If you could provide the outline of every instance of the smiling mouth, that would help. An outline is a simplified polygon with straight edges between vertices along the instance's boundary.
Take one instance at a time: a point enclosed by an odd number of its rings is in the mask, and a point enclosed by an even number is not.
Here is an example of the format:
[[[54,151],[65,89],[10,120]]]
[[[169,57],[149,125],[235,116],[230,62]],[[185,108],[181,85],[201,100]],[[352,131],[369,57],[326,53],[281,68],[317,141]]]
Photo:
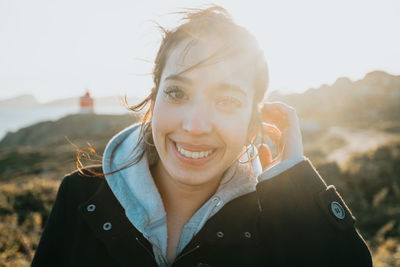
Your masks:
[[[201,151],[190,151],[186,149],[185,149],[176,143],[174,141],[174,143],[179,154],[189,159],[201,159],[209,157],[215,150],[216,149],[212,149]]]

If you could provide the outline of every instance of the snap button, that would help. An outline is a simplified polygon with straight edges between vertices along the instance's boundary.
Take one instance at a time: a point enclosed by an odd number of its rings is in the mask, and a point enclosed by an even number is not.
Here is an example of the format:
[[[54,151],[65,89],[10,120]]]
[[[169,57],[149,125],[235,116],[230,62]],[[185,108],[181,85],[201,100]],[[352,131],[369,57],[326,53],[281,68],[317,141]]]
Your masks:
[[[222,238],[224,234],[222,234],[224,233],[220,231],[216,233],[216,234],[218,238]]]
[[[246,238],[251,238],[251,233],[249,232],[245,232],[244,235]]]
[[[339,202],[333,201],[331,203],[331,210],[335,217],[339,219],[344,219],[345,217],[345,213],[344,208],[338,203]]]
[[[112,228],[112,224],[109,222],[107,222],[103,224],[103,229],[106,231],[110,230]]]
[[[95,210],[96,206],[93,204],[91,204],[87,206],[87,211],[92,212]]]

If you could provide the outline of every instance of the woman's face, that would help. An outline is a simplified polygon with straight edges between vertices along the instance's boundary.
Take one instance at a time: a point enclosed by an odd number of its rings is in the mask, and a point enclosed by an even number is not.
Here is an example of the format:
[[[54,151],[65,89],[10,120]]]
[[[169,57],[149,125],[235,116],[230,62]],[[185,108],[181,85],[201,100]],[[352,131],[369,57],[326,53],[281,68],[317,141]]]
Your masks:
[[[182,42],[170,53],[161,77],[159,88],[153,108],[152,123],[152,132],[156,148],[160,158],[157,168],[161,169],[163,175],[181,184],[196,186],[219,183],[224,171],[235,161],[249,139],[248,131],[252,113],[254,93],[254,70],[251,63],[246,62],[246,57],[237,55],[215,61],[208,61],[204,64],[181,73],[189,67],[205,59],[218,49],[221,44],[214,40],[206,42],[199,41],[186,51],[188,40]]]

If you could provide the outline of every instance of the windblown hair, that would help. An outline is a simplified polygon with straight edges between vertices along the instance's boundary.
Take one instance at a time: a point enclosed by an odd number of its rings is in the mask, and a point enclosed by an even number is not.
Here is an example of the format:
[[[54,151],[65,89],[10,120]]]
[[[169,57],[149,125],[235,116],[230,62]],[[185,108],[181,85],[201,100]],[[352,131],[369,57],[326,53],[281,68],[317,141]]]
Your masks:
[[[251,125],[257,125],[261,126],[261,121],[257,107],[263,99],[268,86],[269,79],[267,66],[263,52],[260,48],[256,39],[245,29],[234,22],[230,14],[224,8],[215,5],[204,9],[186,9],[183,11],[174,13],[183,16],[181,20],[181,25],[174,29],[168,30],[158,24],[163,36],[159,50],[155,59],[152,75],[154,85],[149,95],[141,102],[132,106],[128,105],[126,95],[123,100],[126,107],[133,112],[139,112],[145,109],[143,117],[138,141],[132,152],[132,158],[127,161],[127,165],[110,173],[110,174],[132,166],[137,163],[146,155],[148,158],[150,167],[158,161],[158,154],[154,145],[151,126],[152,112],[160,84],[161,76],[167,61],[170,54],[182,41],[187,40],[189,41],[183,52],[184,57],[189,51],[192,45],[199,41],[212,41],[206,37],[217,37],[223,46],[211,55],[198,63],[187,68],[182,73],[202,65],[215,63],[236,55],[245,55],[248,60],[244,64],[255,68],[255,77],[254,82],[255,96],[253,102],[253,112]],[[83,166],[78,153],[77,167],[80,171]],[[262,127],[259,127],[259,131],[262,131]],[[94,173],[95,176],[100,176]]]

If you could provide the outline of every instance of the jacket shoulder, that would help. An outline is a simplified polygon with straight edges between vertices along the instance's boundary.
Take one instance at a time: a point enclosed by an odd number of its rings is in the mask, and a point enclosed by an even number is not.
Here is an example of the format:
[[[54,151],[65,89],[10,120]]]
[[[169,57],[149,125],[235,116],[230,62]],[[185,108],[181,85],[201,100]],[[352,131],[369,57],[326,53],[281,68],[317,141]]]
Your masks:
[[[59,191],[66,191],[67,195],[73,194],[74,195],[73,199],[77,201],[82,201],[93,195],[99,188],[102,184],[106,183],[105,176],[104,178],[103,170],[101,165],[93,165],[86,167],[79,170],[75,170],[65,175],[61,183]]]
[[[90,230],[89,226],[84,221],[80,209],[85,202],[98,192],[107,187],[107,183],[100,165],[94,165],[83,169],[74,171],[65,175],[59,187],[56,198],[46,223],[37,249],[31,266],[66,266],[67,262],[77,261],[79,264],[68,264],[68,266],[115,266],[115,263],[111,264],[109,262],[111,258],[95,256],[98,264],[84,264],[90,260],[94,251],[99,252],[95,249],[102,249],[102,244],[98,242]],[[83,250],[84,243],[92,246],[89,250]],[[109,200],[108,195],[101,195],[100,198],[104,196],[106,201]],[[86,252],[86,258],[82,258],[83,252]],[[98,173],[99,175],[93,177],[92,173]],[[101,254],[107,255],[106,252]]]
[[[316,262],[330,259],[331,266],[372,266],[371,255],[365,242],[355,227],[356,220],[340,194],[332,184],[328,186],[309,160],[305,160],[273,178],[265,180],[257,185],[257,193],[261,208],[260,221],[260,228],[263,238],[269,249],[281,248],[278,259],[289,259],[284,251],[289,251],[293,259],[308,261],[311,257]]]
[[[102,165],[90,165],[90,166],[72,171],[71,172],[66,174],[65,177],[86,177],[95,178],[99,179],[104,178],[103,170]]]
[[[80,169],[78,169],[66,174],[64,177],[64,179],[72,180],[85,183],[86,182],[91,183],[95,182],[94,183],[102,181],[105,177],[103,171],[102,165],[93,165]]]

